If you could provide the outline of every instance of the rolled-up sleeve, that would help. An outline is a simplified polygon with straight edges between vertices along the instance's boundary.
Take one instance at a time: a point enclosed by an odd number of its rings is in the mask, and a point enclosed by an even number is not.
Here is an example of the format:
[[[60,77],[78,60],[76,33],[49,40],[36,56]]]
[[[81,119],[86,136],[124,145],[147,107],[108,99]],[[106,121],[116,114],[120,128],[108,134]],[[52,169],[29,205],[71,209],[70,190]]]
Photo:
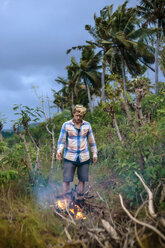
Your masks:
[[[93,157],[97,157],[97,148],[95,140],[91,126],[90,124],[88,134],[88,140],[90,147]]]
[[[61,153],[62,154],[64,148],[66,143],[66,138],[67,132],[66,131],[66,127],[65,122],[62,126],[58,141],[57,146],[57,152]]]

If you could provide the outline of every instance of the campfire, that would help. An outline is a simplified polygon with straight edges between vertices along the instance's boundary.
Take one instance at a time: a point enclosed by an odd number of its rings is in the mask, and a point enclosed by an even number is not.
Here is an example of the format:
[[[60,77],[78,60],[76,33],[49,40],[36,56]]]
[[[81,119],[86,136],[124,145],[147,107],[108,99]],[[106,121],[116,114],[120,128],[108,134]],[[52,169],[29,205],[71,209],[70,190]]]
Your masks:
[[[58,211],[63,212],[68,212],[68,210],[70,214],[76,219],[86,219],[86,218],[83,214],[81,209],[77,204],[76,205],[74,201],[71,201],[67,199],[63,199],[65,200],[58,200],[56,204],[56,207]]]
[[[51,203],[54,203],[50,205],[54,212],[62,217],[62,216],[67,218],[68,217],[73,220],[83,220],[87,219],[86,216],[89,211],[89,209],[86,205],[86,200],[91,198],[94,196],[90,196],[88,195],[89,191],[86,191],[83,197],[78,197],[76,187],[77,189],[77,185],[76,184],[74,190],[72,187],[72,190],[66,194],[59,194],[54,198],[54,202]]]
[[[107,203],[98,192],[93,189],[88,190],[82,198],[77,197],[76,188],[66,195],[56,195],[50,206],[54,212],[54,214],[66,221],[67,225],[64,225],[64,231],[68,240],[67,244],[71,245],[80,244],[80,247],[112,247],[116,248],[123,247],[139,247],[139,243],[142,248],[144,243],[150,239],[154,245],[159,243],[159,247],[165,247],[165,237],[164,233],[165,227],[165,220],[164,216],[158,216],[154,209],[153,198],[153,194],[152,192],[145,183],[142,177],[136,172],[134,173],[142,183],[148,195],[148,199],[141,204],[134,215],[125,207],[123,199],[121,195],[119,195],[122,211],[120,210],[110,209]],[[145,209],[146,215],[143,220],[139,213]],[[71,235],[74,227],[76,227],[76,235]],[[86,220],[84,225],[82,220]]]

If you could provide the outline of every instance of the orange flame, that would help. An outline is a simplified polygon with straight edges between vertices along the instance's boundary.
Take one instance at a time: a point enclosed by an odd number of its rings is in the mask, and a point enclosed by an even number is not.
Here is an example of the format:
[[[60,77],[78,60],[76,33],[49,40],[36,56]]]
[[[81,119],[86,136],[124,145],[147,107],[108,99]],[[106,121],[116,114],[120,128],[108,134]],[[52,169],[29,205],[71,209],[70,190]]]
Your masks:
[[[62,201],[58,200],[57,204],[59,208],[63,210],[67,208],[69,204],[67,200],[66,199]]]
[[[75,218],[78,219],[86,219],[85,215],[84,217],[79,206],[77,205],[75,205],[75,209],[76,207],[75,211],[73,208],[70,208],[69,210],[73,215],[74,213]],[[59,207],[62,211],[63,210],[69,207],[69,203],[66,199],[61,201],[59,199],[57,203],[58,209]]]
[[[76,219],[86,219],[85,215],[84,217],[81,211],[77,211],[77,212],[73,209],[69,209],[70,212],[74,214],[75,216],[76,214],[75,218],[76,216]],[[79,208],[78,210],[80,210]]]
[[[84,216],[83,216],[82,212],[77,212],[76,219],[88,219]]]

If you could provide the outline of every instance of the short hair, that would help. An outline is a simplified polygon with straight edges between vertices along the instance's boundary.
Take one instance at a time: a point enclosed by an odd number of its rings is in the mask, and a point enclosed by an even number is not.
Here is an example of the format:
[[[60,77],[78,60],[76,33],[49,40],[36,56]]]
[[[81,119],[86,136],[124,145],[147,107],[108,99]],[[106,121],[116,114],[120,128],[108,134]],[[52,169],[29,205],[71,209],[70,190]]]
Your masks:
[[[73,115],[75,112],[79,112],[80,115],[84,116],[86,113],[86,108],[82,105],[75,105],[75,107],[73,109]]]

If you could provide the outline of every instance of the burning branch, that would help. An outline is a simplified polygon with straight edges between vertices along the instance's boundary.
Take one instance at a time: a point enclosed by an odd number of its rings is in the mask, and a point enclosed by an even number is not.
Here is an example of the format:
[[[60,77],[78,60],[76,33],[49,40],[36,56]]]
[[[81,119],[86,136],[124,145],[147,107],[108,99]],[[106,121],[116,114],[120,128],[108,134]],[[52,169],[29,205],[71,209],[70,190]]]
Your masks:
[[[135,171],[136,172],[134,172],[137,177],[139,178],[148,194],[149,198],[148,204],[148,208],[150,215],[154,218],[157,216],[154,210],[153,199],[153,194],[149,188],[145,183],[141,176]]]
[[[69,219],[65,217],[61,214],[57,212],[55,207],[53,206],[52,205],[53,209],[54,213],[55,213],[59,216],[64,220],[72,224],[76,225],[76,223],[72,220],[74,219]]]
[[[76,225],[76,224],[68,209],[67,205],[66,207],[66,210],[68,214],[74,225]]]

